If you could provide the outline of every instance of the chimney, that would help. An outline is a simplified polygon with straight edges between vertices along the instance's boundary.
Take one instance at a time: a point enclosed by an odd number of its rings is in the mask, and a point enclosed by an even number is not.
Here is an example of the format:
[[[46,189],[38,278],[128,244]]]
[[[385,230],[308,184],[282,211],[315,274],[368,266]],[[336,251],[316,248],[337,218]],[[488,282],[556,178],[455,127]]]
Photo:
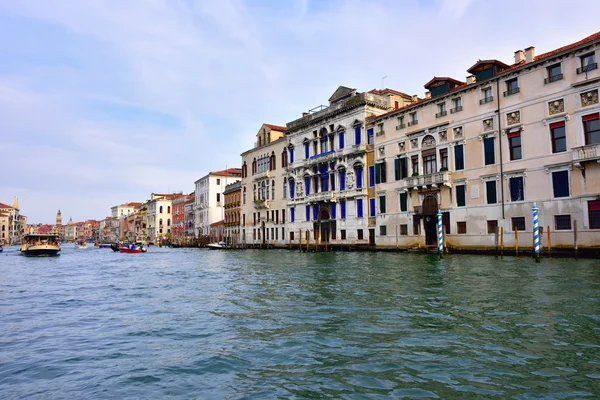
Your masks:
[[[302,117],[305,117],[309,115],[309,113],[305,112],[303,112],[302,115]]]
[[[426,99],[430,99],[431,97],[431,91],[427,91],[426,93],[425,91],[425,97]]]
[[[417,102],[419,100],[417,95],[413,95],[412,98],[412,102]]]
[[[534,53],[535,47],[531,46],[525,49],[525,61],[528,63],[532,62],[534,59]]]
[[[466,80],[467,84],[474,84],[476,81],[476,79],[474,75],[470,75],[466,77]]]
[[[519,50],[514,53],[515,60],[515,64],[518,64],[525,60],[525,54],[523,50]]]

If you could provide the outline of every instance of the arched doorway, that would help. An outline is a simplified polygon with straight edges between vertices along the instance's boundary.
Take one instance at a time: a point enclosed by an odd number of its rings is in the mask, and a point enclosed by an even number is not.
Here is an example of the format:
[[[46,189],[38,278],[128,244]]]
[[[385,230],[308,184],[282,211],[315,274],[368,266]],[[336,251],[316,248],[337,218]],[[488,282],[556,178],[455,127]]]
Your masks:
[[[318,219],[314,222],[313,229],[315,235],[315,241],[322,243],[329,242],[331,237],[331,233],[335,228],[335,220],[331,220],[330,211],[330,205],[326,203],[319,204]]]
[[[424,226],[426,245],[436,245],[437,241],[437,213],[439,209],[438,204],[437,197],[433,195],[428,195],[423,199],[422,208],[422,214]]]

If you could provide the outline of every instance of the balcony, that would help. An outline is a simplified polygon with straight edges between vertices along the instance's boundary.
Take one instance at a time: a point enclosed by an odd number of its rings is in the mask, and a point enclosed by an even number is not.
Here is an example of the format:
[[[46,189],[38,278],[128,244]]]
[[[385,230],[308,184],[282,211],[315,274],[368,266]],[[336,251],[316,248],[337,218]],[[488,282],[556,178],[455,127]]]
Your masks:
[[[581,67],[576,69],[577,74],[579,74],[593,70],[597,69],[597,63],[591,63],[593,64],[589,64],[586,66]]]
[[[462,106],[458,106],[454,108],[453,108],[450,110],[451,114],[457,113],[463,110],[463,107]]]
[[[408,124],[409,128],[411,126],[417,125],[418,124],[418,120],[411,120],[413,121],[409,121]]]
[[[255,181],[270,177],[270,171],[268,170],[266,171],[258,172],[253,175],[252,177],[253,181]]]
[[[556,74],[544,79],[544,83],[547,84],[553,82],[558,81],[563,79],[563,75],[562,73],[560,74]]]
[[[445,185],[452,188],[451,180],[451,171],[442,171],[431,174],[409,177],[405,179],[406,183],[406,187],[416,189],[420,187],[437,187],[440,185]]]
[[[587,161],[596,161],[600,162],[600,143],[596,143],[598,144],[594,144],[573,148],[573,161],[576,166],[581,166],[581,163]]]
[[[271,202],[270,200],[260,199],[256,199],[258,200],[254,200],[254,208],[258,210],[265,209],[269,209],[271,204]]]
[[[490,96],[486,97],[480,100],[480,105],[481,105],[492,102],[494,98],[493,96]]]
[[[447,115],[447,111],[443,110],[445,111],[441,111],[437,113],[436,114],[436,118],[439,118]]]
[[[404,124],[400,124],[396,126],[396,130],[400,130],[405,128],[407,126]]]
[[[508,89],[507,91],[503,92],[504,96],[505,97],[510,96],[516,94],[520,92],[520,88],[519,87],[515,87],[515,88]]]
[[[379,130],[381,131],[377,131],[376,134],[377,137],[382,136],[386,135],[385,134],[385,131],[383,130]]]

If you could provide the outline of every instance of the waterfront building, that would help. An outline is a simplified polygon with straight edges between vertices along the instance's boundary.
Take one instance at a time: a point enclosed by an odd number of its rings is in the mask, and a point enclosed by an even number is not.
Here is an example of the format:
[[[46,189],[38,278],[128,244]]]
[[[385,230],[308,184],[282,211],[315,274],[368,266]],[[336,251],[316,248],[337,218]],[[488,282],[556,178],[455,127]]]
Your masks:
[[[141,203],[137,202],[131,202],[111,207],[111,229],[110,242],[114,241],[118,239],[122,240],[125,239],[125,227],[126,223],[125,221],[126,217],[133,213],[141,207]]]
[[[225,170],[211,172],[195,182],[195,226],[198,236],[206,236],[210,234],[210,225],[224,219],[224,201],[222,197],[224,189],[228,184],[241,180],[241,168],[230,168]]]
[[[10,214],[7,208],[8,206],[0,202],[0,245],[3,245],[9,242],[9,226],[10,228],[9,220]]]
[[[195,192],[191,192],[189,196],[184,203],[184,221],[185,225],[184,232],[185,244],[190,245],[194,243],[195,239],[196,231],[194,223],[194,212],[195,196]]]
[[[159,194],[151,193],[151,199],[147,202],[148,234],[148,241],[158,245],[170,241],[172,237],[172,204],[173,200],[183,196],[182,194]]]
[[[447,245],[463,248],[490,248],[495,246],[497,231],[503,232],[504,245],[514,247],[520,231],[521,246],[532,247],[532,205],[539,206],[540,225],[546,232],[551,229],[553,246],[573,246],[574,230],[578,230],[579,246],[592,246],[600,241],[600,128],[598,93],[600,89],[600,72],[597,67],[600,44],[600,32],[578,42],[536,56],[534,47],[516,51],[511,65],[497,60],[478,60],[467,71],[470,75],[463,81],[447,77],[435,77],[425,84],[427,91],[424,99],[372,119],[366,128],[375,130],[375,180],[376,198],[368,206],[376,215],[376,244],[383,248],[435,245],[437,241],[437,212],[441,211]],[[547,243],[547,235],[542,234],[542,244]]]
[[[187,224],[185,209],[185,204],[191,200],[194,200],[193,192],[192,194],[184,195],[177,198],[173,200],[172,207],[173,205],[172,214],[172,242],[181,245],[185,244],[185,231]]]
[[[116,238],[113,238],[111,234],[111,229],[112,217],[108,216],[110,217],[107,217],[99,223],[99,232],[100,242],[105,243],[112,242],[116,240]]]
[[[76,241],[77,237],[77,225],[72,221],[71,217],[68,222],[65,226],[64,232],[65,232],[64,236],[64,240],[67,242],[72,242]]]
[[[59,209],[56,216],[56,220],[54,228],[54,232],[58,234],[59,236],[59,240],[64,240],[65,236],[65,227],[62,222],[62,215],[60,209]]]
[[[285,190],[287,182],[285,168],[285,160],[287,160],[288,143],[285,133],[286,127],[269,124],[263,124],[256,135],[256,140],[254,148],[242,153],[241,210],[241,241],[248,245],[282,245],[286,244],[285,230],[287,201]]]
[[[365,122],[368,117],[377,116],[417,100],[410,95],[388,89],[360,93],[355,89],[340,86],[329,99],[329,106],[320,106],[311,110],[300,118],[287,124],[288,147],[282,164],[286,166],[286,181],[287,213],[286,218],[289,231],[288,241],[296,244],[307,241],[337,245],[361,245],[374,244],[375,221],[370,219],[367,210],[369,195],[369,185],[368,174],[372,166],[372,150],[375,139],[373,132],[366,129]]]
[[[241,244],[240,229],[241,191],[241,181],[240,181],[227,185],[223,193],[224,199],[224,231],[225,239],[228,244],[237,245]]]

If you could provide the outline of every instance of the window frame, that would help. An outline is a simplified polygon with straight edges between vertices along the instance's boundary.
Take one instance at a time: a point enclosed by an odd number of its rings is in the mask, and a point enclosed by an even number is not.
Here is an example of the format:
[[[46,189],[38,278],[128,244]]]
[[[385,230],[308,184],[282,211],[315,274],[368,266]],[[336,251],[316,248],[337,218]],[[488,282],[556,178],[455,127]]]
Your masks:
[[[570,174],[570,170],[567,168],[563,168],[561,169],[555,169],[550,171],[550,178],[552,190],[552,198],[555,199],[562,199],[571,197],[571,188],[570,183],[571,179]],[[557,173],[566,173],[568,194],[564,196],[556,196],[556,189],[554,184],[555,182],[554,178],[555,174],[559,174]]]
[[[551,150],[553,154],[558,153],[562,153],[567,151],[567,143],[566,126],[565,121],[558,121],[560,122],[550,123],[549,126],[549,130],[551,142]],[[557,150],[557,143],[564,141],[564,149],[560,150]],[[559,137],[555,135],[556,130],[560,129],[561,127],[563,131],[563,136]]]
[[[507,138],[509,150],[509,161],[515,161],[522,160],[523,158],[522,138],[522,134],[520,130],[516,131],[507,133]],[[517,141],[519,142],[517,144],[513,143]]]

